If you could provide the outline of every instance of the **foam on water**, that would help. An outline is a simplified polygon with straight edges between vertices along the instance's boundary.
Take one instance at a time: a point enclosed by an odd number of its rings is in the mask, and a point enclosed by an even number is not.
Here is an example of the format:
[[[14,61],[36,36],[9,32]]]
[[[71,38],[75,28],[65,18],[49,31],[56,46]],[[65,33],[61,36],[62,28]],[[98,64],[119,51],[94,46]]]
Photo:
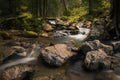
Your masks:
[[[79,28],[79,33],[75,35],[71,35],[71,34],[67,37],[74,39],[82,41],[87,38],[88,34],[90,33],[90,29],[84,28],[79,27],[78,30]]]
[[[31,61],[36,60],[36,58],[32,57],[27,57],[25,58],[19,59],[9,63],[4,64],[0,66],[0,71],[5,69],[6,68],[20,64],[22,64],[27,63]]]

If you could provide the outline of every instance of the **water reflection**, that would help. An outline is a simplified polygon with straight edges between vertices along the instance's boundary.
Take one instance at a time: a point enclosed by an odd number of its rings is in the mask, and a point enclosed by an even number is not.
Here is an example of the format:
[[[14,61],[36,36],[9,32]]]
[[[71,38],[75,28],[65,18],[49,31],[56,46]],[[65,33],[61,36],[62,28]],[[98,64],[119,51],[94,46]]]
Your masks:
[[[68,69],[67,74],[69,80],[94,80],[95,73],[90,73],[84,70],[84,68],[82,66],[82,62],[78,61],[80,62],[77,62]]]

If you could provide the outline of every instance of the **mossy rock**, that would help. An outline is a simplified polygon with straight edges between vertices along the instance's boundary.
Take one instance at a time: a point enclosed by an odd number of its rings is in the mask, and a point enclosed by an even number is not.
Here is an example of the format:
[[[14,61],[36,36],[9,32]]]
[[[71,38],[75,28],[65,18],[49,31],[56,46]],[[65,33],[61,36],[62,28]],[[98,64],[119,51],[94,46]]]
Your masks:
[[[10,37],[9,33],[8,33],[5,31],[0,31],[0,38],[3,39],[10,39]]]
[[[34,38],[38,37],[38,34],[36,32],[32,31],[25,31],[25,36],[27,37]]]

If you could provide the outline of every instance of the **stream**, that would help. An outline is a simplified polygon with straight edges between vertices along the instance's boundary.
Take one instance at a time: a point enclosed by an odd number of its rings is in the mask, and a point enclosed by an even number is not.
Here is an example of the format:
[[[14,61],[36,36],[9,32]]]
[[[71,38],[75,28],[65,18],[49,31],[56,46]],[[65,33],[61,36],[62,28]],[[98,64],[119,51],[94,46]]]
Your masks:
[[[39,64],[38,62],[34,67],[35,69],[33,77],[32,75],[33,79],[31,80],[50,80],[48,79],[44,79],[44,77],[49,76],[49,77],[54,76],[56,77],[55,80],[94,80],[94,78],[96,74],[96,73],[93,72],[91,73],[84,71],[81,65],[81,62],[80,61],[73,63],[70,62],[60,67],[55,68],[51,67],[49,67],[49,65],[43,63],[42,60],[39,60]],[[83,29],[83,32],[80,32],[76,35],[70,35],[66,37],[62,38],[42,38],[42,37],[34,39],[30,39],[29,42],[36,43],[46,46],[47,46],[52,43],[53,44],[61,43],[65,43],[70,44],[72,40],[72,44],[73,42],[75,46],[79,46],[83,43],[82,42],[87,36],[90,30],[88,29]],[[41,49],[38,47],[36,51],[37,51],[37,52],[34,52],[35,46],[34,48],[33,46],[33,49],[29,55],[26,56],[28,57],[18,58],[17,57],[9,62],[8,62],[4,64],[3,62],[1,66],[0,64],[0,71],[4,70],[6,68],[20,64],[26,64],[30,62],[35,60],[36,62],[36,57],[32,56],[34,54],[38,52],[37,50]],[[12,42],[11,41],[7,41],[7,40],[5,41],[0,41],[0,55],[1,55],[0,57],[1,61],[9,55],[12,51],[10,45],[6,45],[6,43]],[[26,41],[23,40],[25,43]],[[81,30],[81,29],[82,28],[78,29]],[[41,77],[40,79],[38,78]],[[28,42],[28,39],[27,41]]]
[[[41,77],[52,76],[56,76],[60,79],[55,79],[58,80],[81,80],[79,79],[84,80],[92,80],[92,79],[94,75],[94,72],[93,74],[84,72],[83,70],[78,63],[79,62],[77,62],[73,64],[69,63],[60,67],[56,68],[49,67],[48,65],[44,64],[43,64],[42,60],[39,61],[41,62],[33,67],[37,69],[35,70],[33,78],[36,80],[40,80],[38,79],[37,78],[37,77]],[[35,52],[31,52],[31,54],[24,58],[20,58],[14,59],[11,61],[0,66],[0,70],[3,70],[8,67],[20,64],[28,63],[37,59],[35,57],[31,57],[31,55]],[[57,39],[58,40],[54,39],[50,39],[41,38],[32,40],[30,40],[34,42],[35,41],[39,42],[45,45],[48,45],[50,42],[55,44],[58,43],[67,43],[67,41],[65,41],[66,39],[59,40]],[[1,53],[4,54],[4,58],[7,57],[7,54],[5,54],[11,52],[11,50],[9,46],[10,45],[3,45],[5,44],[10,41],[3,41],[5,42],[0,42],[0,48],[5,50],[1,50]],[[76,41],[76,46],[80,46],[81,44],[82,43],[78,41],[77,43]],[[43,79],[39,79],[41,80]],[[66,79],[63,79],[64,78]]]

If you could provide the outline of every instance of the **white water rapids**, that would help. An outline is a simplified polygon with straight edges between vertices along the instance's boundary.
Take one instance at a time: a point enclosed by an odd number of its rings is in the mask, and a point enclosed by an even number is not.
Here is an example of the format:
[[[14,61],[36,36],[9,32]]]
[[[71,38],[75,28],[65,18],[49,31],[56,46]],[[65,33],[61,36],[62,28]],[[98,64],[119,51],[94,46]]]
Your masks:
[[[75,35],[71,35],[71,34],[67,37],[74,39],[82,41],[87,38],[88,34],[90,33],[90,29],[84,28],[77,28],[79,29],[79,33]]]
[[[64,37],[68,39],[79,40],[77,41],[82,41],[87,38],[90,32],[90,29],[86,28],[77,27],[79,31],[78,34],[72,35],[69,30],[64,30],[56,31],[55,35],[57,35],[57,38],[64,38]]]

